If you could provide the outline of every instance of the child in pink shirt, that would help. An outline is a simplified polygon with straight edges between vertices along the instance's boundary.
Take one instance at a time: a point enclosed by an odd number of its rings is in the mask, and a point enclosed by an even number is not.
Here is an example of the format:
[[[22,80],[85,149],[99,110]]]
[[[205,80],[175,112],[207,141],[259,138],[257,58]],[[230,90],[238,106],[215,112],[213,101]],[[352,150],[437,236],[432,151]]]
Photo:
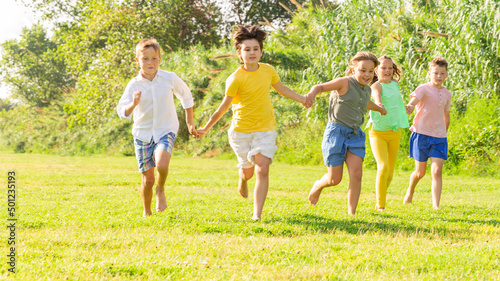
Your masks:
[[[409,115],[416,107],[416,113],[413,121],[413,125],[409,128],[412,132],[410,139],[410,157],[415,158],[415,170],[411,175],[408,189],[404,200],[404,204],[411,204],[416,186],[420,179],[424,177],[426,171],[427,161],[430,157],[431,162],[432,188],[431,186],[433,208],[438,210],[442,188],[442,170],[444,162],[447,158],[448,147],[446,135],[450,122],[450,118],[449,114],[452,94],[442,85],[447,77],[447,70],[448,64],[446,60],[441,58],[435,58],[430,64],[428,75],[431,82],[419,86],[411,95],[411,99],[405,109]]]

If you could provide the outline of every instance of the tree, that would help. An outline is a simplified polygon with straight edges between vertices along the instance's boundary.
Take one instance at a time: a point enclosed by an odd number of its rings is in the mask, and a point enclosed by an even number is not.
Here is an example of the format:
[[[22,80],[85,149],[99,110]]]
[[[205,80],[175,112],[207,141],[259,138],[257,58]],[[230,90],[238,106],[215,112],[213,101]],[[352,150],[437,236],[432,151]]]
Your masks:
[[[69,116],[68,121],[73,125],[89,124],[93,126],[98,126],[102,123],[102,119],[114,113],[114,108],[117,100],[123,91],[127,80],[136,75],[138,69],[135,63],[135,46],[141,39],[153,37],[157,39],[164,51],[174,51],[198,44],[209,46],[220,43],[220,37],[216,32],[217,23],[220,18],[218,9],[207,0],[190,0],[148,1],[134,0],[114,1],[96,0],[91,2],[75,16],[72,20],[58,24],[55,37],[58,42],[62,42],[60,51],[68,63],[68,70],[79,79],[77,90],[73,97],[72,103],[65,107]]]
[[[261,23],[265,23],[266,20],[276,28],[282,27],[287,23],[291,22],[292,14],[297,7],[288,0],[261,0],[257,1],[249,0],[222,0],[217,3],[223,8],[224,22],[221,27],[225,33],[229,33],[234,25],[244,24],[248,24],[252,25]]]
[[[42,25],[36,23],[31,29],[25,28],[23,29],[20,41],[14,40],[8,40],[2,44],[3,52],[2,60],[0,62],[0,69],[3,80],[11,89],[13,98],[17,98],[30,105],[38,107],[45,107],[55,100],[61,99],[64,93],[68,92],[74,85],[74,81],[71,76],[67,73],[65,62],[57,54],[57,44],[49,39]]]

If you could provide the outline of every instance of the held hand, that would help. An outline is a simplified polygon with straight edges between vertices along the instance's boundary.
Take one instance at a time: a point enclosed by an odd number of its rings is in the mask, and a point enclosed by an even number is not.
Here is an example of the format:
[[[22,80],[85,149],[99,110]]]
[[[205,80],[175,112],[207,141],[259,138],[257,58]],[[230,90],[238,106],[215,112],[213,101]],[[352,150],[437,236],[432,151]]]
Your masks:
[[[142,92],[141,91],[137,91],[133,93],[133,105],[135,106],[139,104],[141,97]]]
[[[202,129],[198,129],[196,130],[197,134],[197,137],[195,138],[200,138],[206,134],[207,132],[207,130],[203,128]]]
[[[188,127],[189,132],[193,137],[198,138],[199,138],[199,136],[198,132],[195,128],[194,124],[189,124],[187,125]]]
[[[383,105],[379,106],[380,108],[379,112],[380,112],[381,115],[386,115],[387,113],[387,111]]]
[[[306,108],[310,108],[313,104],[315,99],[315,94],[309,93],[305,95],[306,99],[305,100],[304,105]]]
[[[308,108],[312,106],[315,100],[315,98],[317,94],[318,93],[314,92],[310,91],[306,96],[306,102],[307,108]]]
[[[407,114],[411,114],[413,112],[414,108],[414,107],[415,106],[411,105],[407,104],[409,105],[405,105],[406,112]]]
[[[377,104],[379,108],[379,112],[381,115],[385,115],[387,114],[387,110],[386,110],[384,105],[382,103],[378,103],[380,104]]]

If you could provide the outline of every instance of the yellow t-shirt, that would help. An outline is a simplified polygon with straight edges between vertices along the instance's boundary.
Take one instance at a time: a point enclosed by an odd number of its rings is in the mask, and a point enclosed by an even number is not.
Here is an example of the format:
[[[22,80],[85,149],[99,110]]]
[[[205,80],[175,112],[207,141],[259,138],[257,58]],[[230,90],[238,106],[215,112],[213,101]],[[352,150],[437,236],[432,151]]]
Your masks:
[[[280,81],[278,74],[272,66],[264,63],[259,63],[259,70],[252,72],[245,71],[242,66],[227,78],[226,83],[226,95],[233,97],[232,104],[233,117],[232,120],[232,126],[235,131],[246,133],[254,132],[275,130],[275,122],[274,113],[271,101],[270,92],[270,86]]]

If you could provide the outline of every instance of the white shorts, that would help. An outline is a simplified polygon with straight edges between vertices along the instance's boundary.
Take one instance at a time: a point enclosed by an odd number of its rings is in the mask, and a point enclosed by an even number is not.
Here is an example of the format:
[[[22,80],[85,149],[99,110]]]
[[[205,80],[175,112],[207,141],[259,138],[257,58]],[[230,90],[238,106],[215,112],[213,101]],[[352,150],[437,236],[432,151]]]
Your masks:
[[[260,154],[271,159],[271,163],[277,149],[276,142],[277,135],[276,131],[269,131],[246,133],[238,132],[230,128],[228,131],[229,142],[237,157],[238,161],[238,168],[250,168],[255,166],[255,155]]]

